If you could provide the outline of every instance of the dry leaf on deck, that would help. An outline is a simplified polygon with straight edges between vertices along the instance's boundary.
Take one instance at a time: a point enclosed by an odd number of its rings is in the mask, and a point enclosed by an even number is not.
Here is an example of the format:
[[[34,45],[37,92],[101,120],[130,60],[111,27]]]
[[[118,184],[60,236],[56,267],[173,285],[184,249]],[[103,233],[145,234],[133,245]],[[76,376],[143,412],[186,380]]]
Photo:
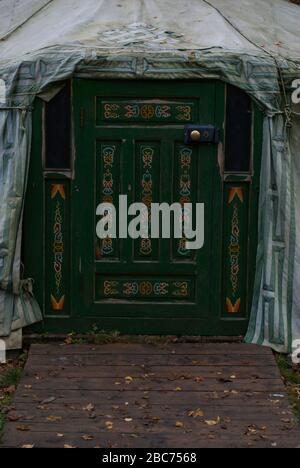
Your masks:
[[[218,417],[216,420],[205,420],[205,423],[209,426],[215,426],[219,424],[220,424],[221,420],[219,416]]]
[[[203,417],[204,415],[203,411],[199,408],[193,411],[190,411],[188,414],[189,417],[197,418],[198,417]]]
[[[23,432],[30,431],[30,427],[26,425],[19,425],[18,427],[17,425],[17,430]]]
[[[21,418],[21,416],[15,416],[17,415],[13,416],[15,415],[9,415],[8,418],[8,420],[12,422],[16,422],[20,420]]]
[[[55,401],[57,399],[54,397],[50,397],[46,399],[41,401],[40,404],[41,406],[49,404]]]
[[[90,403],[91,404],[89,404],[85,407],[83,407],[83,411],[87,411],[90,412],[94,410],[95,409],[94,405]]]
[[[200,383],[204,381],[204,378],[202,377],[195,377],[194,381],[195,379],[195,382]]]
[[[10,386],[6,388],[3,389],[4,393],[7,394],[11,394],[15,393],[16,389],[17,388],[13,385],[11,386]]]
[[[53,415],[50,416],[46,418],[48,422],[58,422],[62,420],[62,417],[58,416],[51,416]]]

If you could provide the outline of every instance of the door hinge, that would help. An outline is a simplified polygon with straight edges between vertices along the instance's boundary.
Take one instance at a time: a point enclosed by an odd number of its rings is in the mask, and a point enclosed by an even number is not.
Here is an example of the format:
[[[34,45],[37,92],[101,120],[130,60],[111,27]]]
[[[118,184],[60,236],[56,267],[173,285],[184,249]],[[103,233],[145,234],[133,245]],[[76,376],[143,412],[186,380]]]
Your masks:
[[[85,110],[86,109],[82,108],[80,110],[80,128],[84,128],[85,122]]]

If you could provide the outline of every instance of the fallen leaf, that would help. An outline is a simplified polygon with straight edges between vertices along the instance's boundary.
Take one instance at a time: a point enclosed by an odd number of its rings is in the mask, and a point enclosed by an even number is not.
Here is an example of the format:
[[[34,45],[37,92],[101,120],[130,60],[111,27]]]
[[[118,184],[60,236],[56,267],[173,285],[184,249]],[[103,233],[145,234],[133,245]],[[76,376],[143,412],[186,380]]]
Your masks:
[[[221,383],[232,383],[232,379],[226,378],[220,378],[217,380]]]
[[[64,434],[60,433],[57,433],[57,437],[62,438],[64,437]]]
[[[134,379],[130,376],[128,376],[125,378],[126,384],[131,384],[132,383]]]
[[[30,431],[30,427],[26,425],[19,425],[18,427],[17,425],[17,430],[20,431],[24,432],[29,431]]]
[[[95,409],[94,405],[90,403],[91,404],[89,404],[85,407],[83,407],[83,411],[87,411],[90,412],[94,410]]]
[[[25,444],[20,447],[23,449],[33,449],[34,448],[34,444]]]
[[[15,422],[21,419],[21,416],[19,416],[9,415],[8,418],[9,421],[14,422]]]
[[[62,417],[58,416],[51,416],[53,415],[50,416],[46,418],[48,420],[46,421],[53,422],[57,422],[62,420]]]
[[[69,444],[65,444],[64,447],[64,449],[75,449],[78,447],[70,445]]]
[[[219,424],[220,424],[221,420],[219,416],[218,417],[216,420],[205,420],[205,423],[209,426],[215,426]]]
[[[65,340],[65,344],[70,345],[73,343],[73,334],[69,335],[68,336]]]
[[[190,411],[188,414],[189,417],[197,418],[198,417],[203,417],[204,415],[203,411],[199,408],[193,411]]]
[[[254,426],[248,426],[247,430],[245,434],[245,435],[249,436],[252,435],[256,435],[258,432],[256,426],[252,425]]]
[[[94,437],[90,435],[83,435],[81,438],[85,441],[90,441],[94,440]]]
[[[185,426],[184,425],[182,422],[178,421],[177,421],[175,425],[177,428],[181,428]]]
[[[131,418],[125,418],[124,421],[127,422],[131,422],[134,420]]]
[[[176,387],[175,390],[177,392],[182,392],[182,388],[180,387]]]
[[[153,417],[151,418],[153,422],[158,423],[162,420],[161,419],[160,417]]]
[[[113,428],[113,422],[109,421],[108,420],[105,424],[107,429],[110,430],[114,429]]]
[[[204,381],[204,378],[202,377],[197,377],[193,380],[195,380],[195,382],[200,383]]]
[[[25,385],[24,388],[29,390],[32,389],[32,385]]]
[[[41,406],[49,404],[55,401],[57,399],[54,397],[48,397],[50,398],[40,401],[40,404]]]
[[[12,394],[16,391],[16,387],[13,385],[11,386],[10,386],[6,388],[3,389],[5,390],[3,390],[5,394]]]

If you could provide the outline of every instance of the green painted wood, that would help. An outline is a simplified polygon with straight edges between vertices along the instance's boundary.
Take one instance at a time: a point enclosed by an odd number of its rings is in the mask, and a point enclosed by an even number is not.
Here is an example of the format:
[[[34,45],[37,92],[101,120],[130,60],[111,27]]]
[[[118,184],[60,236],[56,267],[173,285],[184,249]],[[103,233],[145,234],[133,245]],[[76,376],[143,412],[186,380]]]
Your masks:
[[[70,228],[70,196],[69,181],[65,180],[50,179],[45,180],[45,266],[46,264],[45,277],[47,278],[45,286],[45,314],[50,316],[54,314],[65,315],[70,315],[70,310],[71,297],[70,290],[70,247],[71,243]]]
[[[262,134],[262,127],[263,121],[262,114],[253,103],[253,135],[251,168],[248,174],[224,174],[224,194],[223,201],[224,205],[223,218],[224,227],[223,236],[223,309],[222,314],[223,318],[229,320],[241,317],[248,318],[251,312],[253,289],[256,267],[256,259],[258,220],[258,204],[261,162]]]
[[[34,112],[34,139],[26,208],[24,257],[27,275],[34,278],[36,295],[45,315],[45,322],[32,327],[32,331],[56,333],[87,332],[93,328],[118,330],[123,333],[232,336],[244,334],[247,327],[255,267],[255,255],[257,240],[257,209],[261,143],[261,115],[255,110],[253,173],[248,175],[226,174],[226,182],[220,170],[217,145],[184,146],[183,132],[185,123],[214,124],[220,128],[222,140],[225,105],[225,86],[217,82],[170,82],[94,81],[77,79],[73,81],[73,113],[76,154],[73,179],[66,174],[43,173],[42,160],[42,104],[37,101]],[[117,204],[118,194],[127,194],[129,202],[205,202],[205,247],[199,251],[186,251],[184,240],[141,240],[121,239],[100,241],[96,236],[96,206],[103,201],[112,201]],[[230,294],[230,272],[226,255],[233,213],[231,204],[225,203],[233,187],[244,187],[246,203],[240,209],[242,233],[242,264],[239,277],[238,291],[244,300],[238,313],[228,313],[226,299]],[[55,291],[56,283],[53,273],[53,224],[58,199],[62,206],[64,254],[60,289]],[[67,196],[63,198],[60,190],[51,198],[55,186],[62,186]],[[38,258],[31,255],[33,238]]]
[[[75,270],[81,264],[84,290],[77,296],[75,314],[102,318],[123,317],[166,320],[177,318],[182,320],[182,333],[188,318],[203,319],[201,323],[209,330],[212,317],[218,313],[218,308],[211,308],[210,297],[207,293],[211,288],[213,247],[210,241],[212,227],[211,218],[219,215],[213,204],[213,194],[221,188],[214,184],[214,174],[217,169],[217,145],[185,146],[183,142],[184,126],[194,118],[196,123],[216,123],[216,83],[190,83],[188,88],[178,83],[139,83],[127,82],[122,88],[122,94],[128,98],[120,97],[120,82],[108,83],[76,80],[74,84],[75,111],[84,108],[85,124],[75,127],[75,138],[77,149],[76,168],[76,183],[77,191],[74,195],[74,210],[85,214],[84,221],[89,228],[82,230],[82,217],[74,226],[80,239],[74,251]],[[97,204],[103,201],[114,201],[119,194],[128,194],[128,202],[141,201],[147,204],[154,202],[204,202],[207,210],[206,239],[205,247],[199,251],[186,251],[185,240],[132,240],[106,241],[94,252],[95,213]],[[157,117],[158,108],[163,109],[166,117]],[[149,264],[152,273],[147,274]],[[173,104],[180,98],[179,105]],[[134,110],[137,114],[132,118]]]

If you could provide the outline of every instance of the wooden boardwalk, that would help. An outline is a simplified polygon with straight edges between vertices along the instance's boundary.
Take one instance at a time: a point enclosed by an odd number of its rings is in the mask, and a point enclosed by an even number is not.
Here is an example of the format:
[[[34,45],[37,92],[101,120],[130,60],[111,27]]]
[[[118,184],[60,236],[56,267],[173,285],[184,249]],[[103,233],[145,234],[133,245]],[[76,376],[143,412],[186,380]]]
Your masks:
[[[9,414],[2,442],[4,447],[21,447],[28,444],[37,447],[64,447],[139,448],[262,447],[300,447],[300,433],[288,404],[287,395],[271,350],[260,347],[237,344],[174,344],[162,345],[116,344],[99,346],[46,344],[48,345],[32,345],[26,367]]]

